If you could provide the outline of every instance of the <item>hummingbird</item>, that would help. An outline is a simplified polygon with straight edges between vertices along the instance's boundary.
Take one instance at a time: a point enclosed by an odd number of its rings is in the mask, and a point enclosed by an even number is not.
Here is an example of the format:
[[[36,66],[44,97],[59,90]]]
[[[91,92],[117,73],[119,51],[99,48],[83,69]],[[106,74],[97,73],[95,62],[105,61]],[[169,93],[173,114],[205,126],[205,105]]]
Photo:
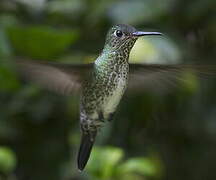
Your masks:
[[[26,79],[33,81],[53,91],[66,95],[70,95],[78,91],[80,95],[80,127],[82,135],[77,160],[78,168],[81,172],[85,167],[87,163],[98,132],[106,121],[111,121],[124,94],[127,88],[132,87],[140,89],[150,82],[151,83],[158,79],[159,83],[163,78],[163,74],[168,75],[163,79],[179,79],[177,73],[184,71],[186,69],[194,69],[199,71],[203,68],[199,66],[196,67],[187,65],[169,65],[147,64],[133,64],[128,62],[130,52],[136,41],[140,37],[151,35],[163,35],[159,32],[149,32],[139,31],[129,25],[119,24],[110,28],[106,36],[105,44],[101,53],[93,63],[85,64],[66,64],[25,60],[17,60],[16,63],[18,72]]]

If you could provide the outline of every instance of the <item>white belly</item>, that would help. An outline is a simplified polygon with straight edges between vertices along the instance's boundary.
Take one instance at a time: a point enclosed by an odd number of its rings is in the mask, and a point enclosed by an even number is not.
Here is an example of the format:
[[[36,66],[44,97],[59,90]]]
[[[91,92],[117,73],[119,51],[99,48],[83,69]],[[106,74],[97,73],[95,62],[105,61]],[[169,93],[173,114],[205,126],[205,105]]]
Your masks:
[[[122,97],[122,96],[124,93],[126,85],[126,81],[124,80],[125,81],[120,80],[117,87],[113,92],[111,96],[107,97],[107,98],[104,103],[103,108],[104,115],[105,119],[109,117],[110,113],[113,113],[116,109]]]

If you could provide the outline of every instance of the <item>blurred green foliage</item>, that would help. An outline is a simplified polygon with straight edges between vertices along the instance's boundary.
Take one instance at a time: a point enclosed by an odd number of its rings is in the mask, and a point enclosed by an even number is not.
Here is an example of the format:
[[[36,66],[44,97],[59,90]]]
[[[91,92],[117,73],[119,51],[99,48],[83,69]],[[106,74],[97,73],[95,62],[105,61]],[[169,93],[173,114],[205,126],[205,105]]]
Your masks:
[[[100,134],[86,170],[82,173],[78,172],[76,165],[76,156],[80,139],[79,126],[79,97],[64,97],[42,89],[31,83],[27,84],[20,81],[13,70],[13,57],[17,57],[64,62],[89,62],[94,60],[102,49],[106,33],[109,27],[117,23],[124,23],[132,25],[141,30],[155,30],[163,32],[165,36],[159,38],[147,37],[138,40],[131,53],[130,61],[134,62],[157,63],[180,63],[215,64],[216,31],[215,0],[132,0],[103,0],[99,1],[93,0],[0,0],[0,179],[13,180],[69,180],[92,179],[113,180],[117,179],[134,180],[211,180],[216,179],[215,169],[216,165],[216,99],[215,92],[216,88],[215,77],[199,79],[193,72],[186,72],[179,78],[184,79],[180,85],[165,93],[158,93],[157,87],[141,93],[125,95],[120,105],[114,121],[108,125]]]
[[[115,180],[122,179],[128,180],[133,179],[143,179],[143,177],[155,177],[157,180],[160,176],[161,178],[161,173],[162,169],[160,161],[154,156],[153,158],[151,157],[144,157],[146,158],[141,157],[131,158],[125,161],[122,161],[123,158],[125,154],[123,150],[119,148],[109,147],[97,147],[93,150],[92,154],[87,170],[91,175],[91,179],[98,179],[102,180],[111,179]]]
[[[13,152],[8,148],[4,147],[0,147],[0,169],[1,173],[8,174],[9,174],[14,171],[14,169],[16,166],[16,158],[14,152]]]
[[[10,42],[12,43],[14,48],[18,53],[35,58],[45,59],[54,58],[60,54],[61,54],[72,44],[76,38],[77,40],[77,33],[74,31],[62,31],[64,30],[59,31],[46,27],[40,26],[26,27],[22,27],[16,26],[14,27],[10,27],[8,30],[8,34]]]

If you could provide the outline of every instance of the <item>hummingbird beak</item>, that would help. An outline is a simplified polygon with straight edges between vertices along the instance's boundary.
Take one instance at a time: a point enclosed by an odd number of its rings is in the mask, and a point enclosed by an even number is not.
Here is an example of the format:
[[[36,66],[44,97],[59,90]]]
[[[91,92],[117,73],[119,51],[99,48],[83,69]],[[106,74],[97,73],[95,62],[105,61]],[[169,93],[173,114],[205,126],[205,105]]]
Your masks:
[[[132,34],[132,35],[137,37],[141,36],[152,35],[164,35],[162,33],[158,32],[145,32],[141,31],[137,31],[133,33]]]

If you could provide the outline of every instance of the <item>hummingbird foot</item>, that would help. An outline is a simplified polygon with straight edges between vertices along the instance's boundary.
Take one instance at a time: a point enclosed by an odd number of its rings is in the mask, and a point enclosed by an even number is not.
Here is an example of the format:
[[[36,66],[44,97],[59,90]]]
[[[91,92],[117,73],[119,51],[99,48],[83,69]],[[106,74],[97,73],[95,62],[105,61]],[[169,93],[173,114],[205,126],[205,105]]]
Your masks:
[[[115,113],[115,112],[111,113],[110,112],[108,119],[109,123],[110,122],[114,119]]]
[[[89,121],[82,122],[81,127],[81,129],[84,131],[82,132],[94,131],[98,131],[102,126],[103,128],[104,121],[98,120],[87,120]]]
[[[98,113],[98,117],[99,121],[105,122],[105,119],[102,111],[99,111]]]

